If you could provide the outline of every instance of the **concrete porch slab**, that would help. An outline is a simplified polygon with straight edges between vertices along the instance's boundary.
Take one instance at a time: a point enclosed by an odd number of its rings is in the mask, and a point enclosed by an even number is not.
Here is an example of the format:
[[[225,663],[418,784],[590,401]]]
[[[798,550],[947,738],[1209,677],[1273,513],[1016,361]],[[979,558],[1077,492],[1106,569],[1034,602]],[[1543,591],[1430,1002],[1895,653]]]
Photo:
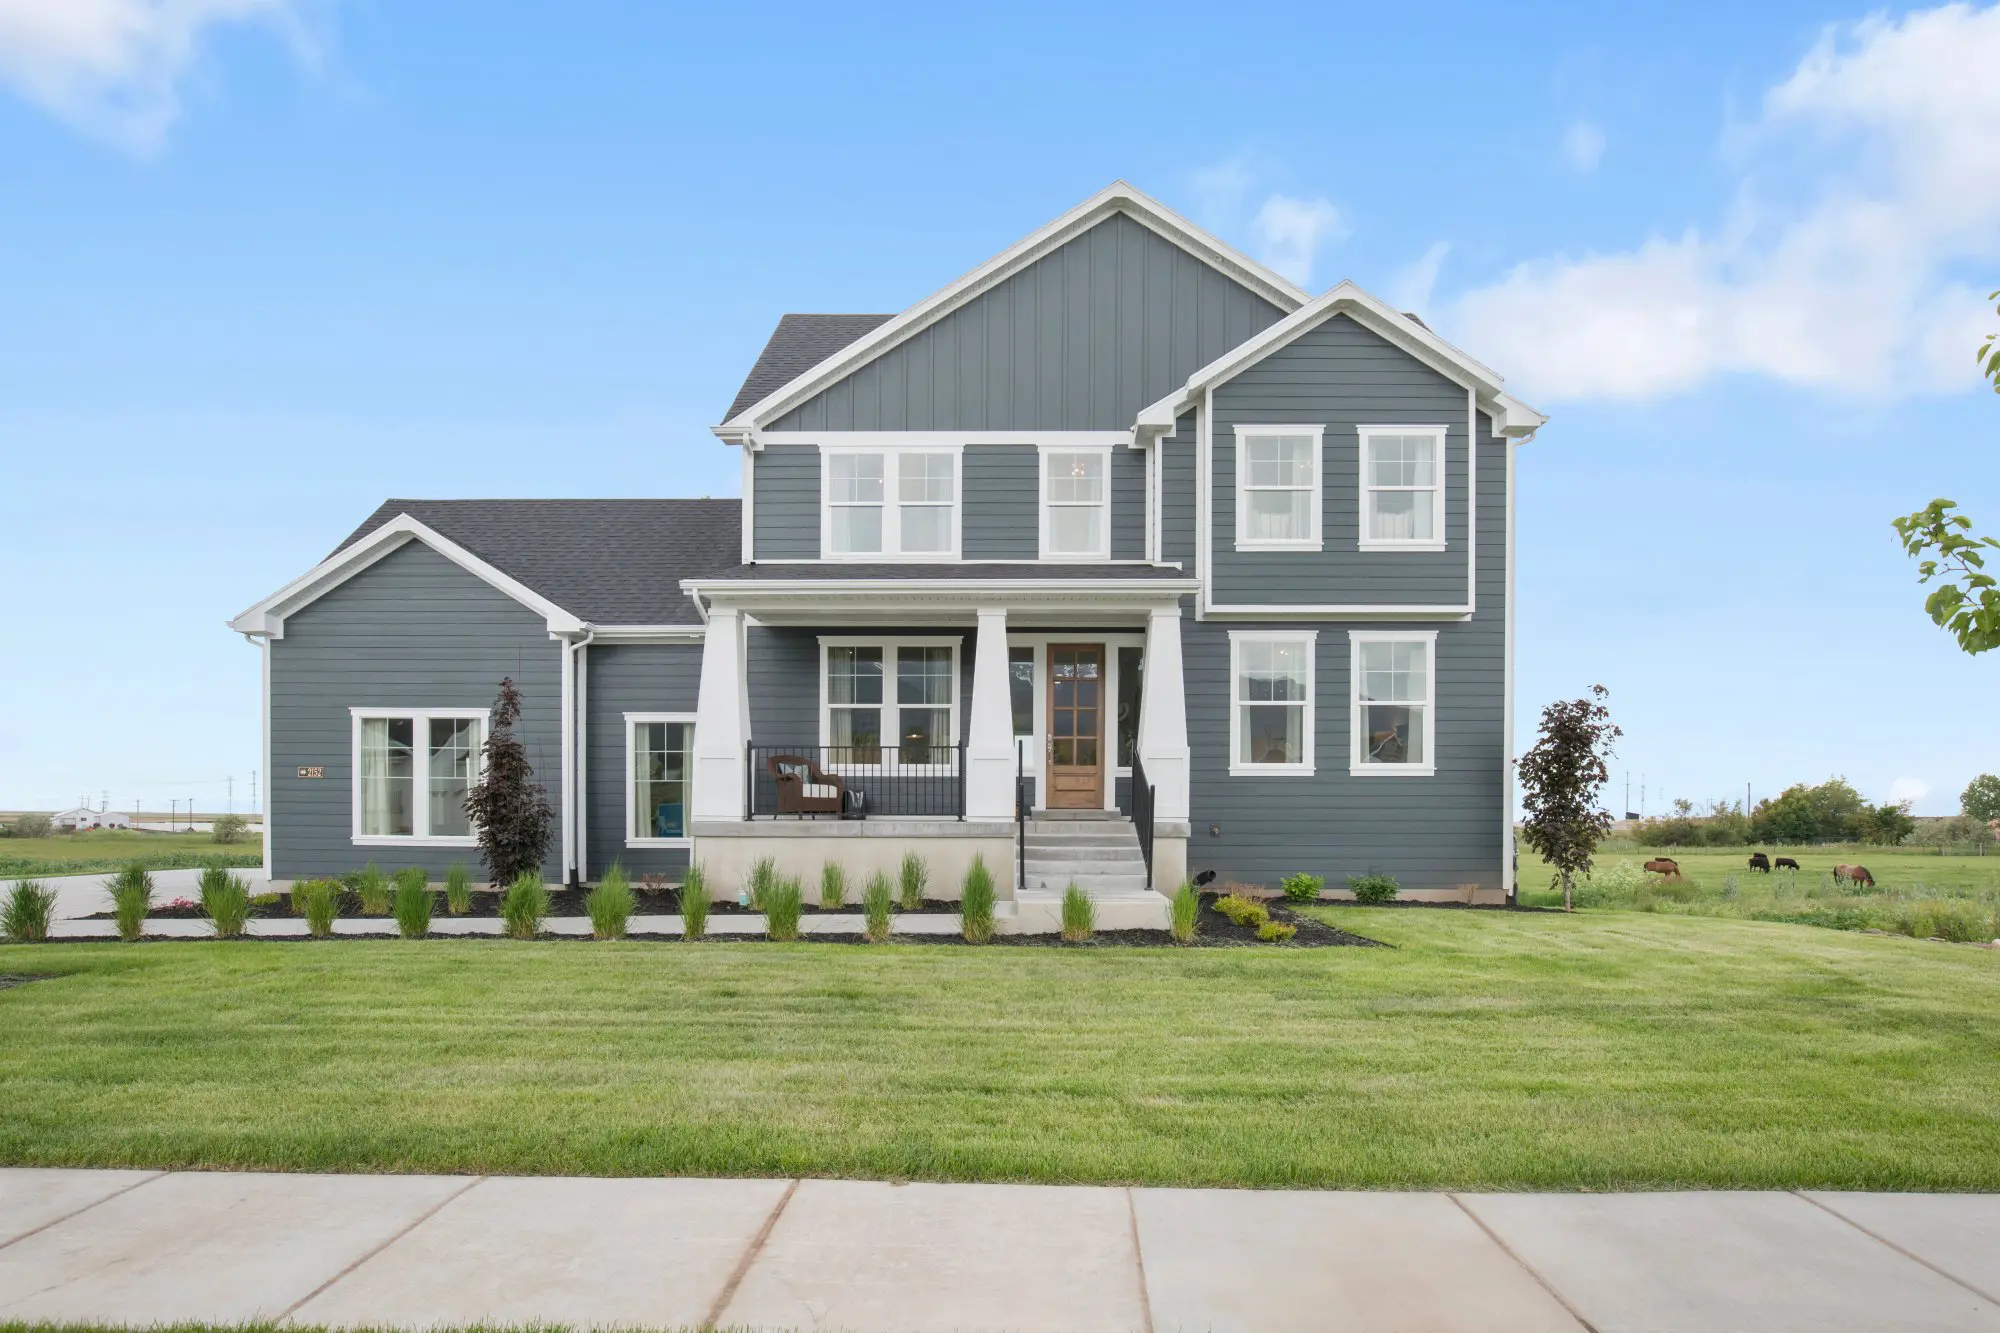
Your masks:
[[[0,1168],[0,1247],[158,1176],[160,1172],[137,1170],[81,1170],[30,1168]]]
[[[1133,1190],[1154,1328],[1223,1332],[1323,1328],[1363,1333],[1409,1329],[1573,1333],[1582,1325],[1446,1195],[1169,1189]]]
[[[804,1180],[717,1324],[840,1329],[860,1333],[929,1329],[1129,1333],[1147,1326],[1125,1190],[1115,1188],[1002,1185],[969,1186]]]
[[[1989,1195],[1903,1194],[1870,1194],[1835,1192],[1807,1192],[1805,1196],[1874,1234],[1942,1270],[2000,1304],[2000,1197]]]
[[[333,1176],[233,1173],[173,1173],[140,1186],[0,1250],[0,1319],[148,1325],[176,1322],[235,1323],[276,1317],[407,1228],[471,1181],[453,1177]]]
[[[1687,1193],[1572,1195],[1463,1195],[1462,1200],[1518,1257],[1558,1290],[1599,1333],[1804,1333],[2000,1329],[2000,1309],[1806,1201],[1788,1194],[1695,1192]]]
[[[450,1325],[698,1326],[720,1296],[744,1252],[785,1193],[785,1180],[491,1178],[455,1199],[399,1240],[298,1309],[290,1323],[423,1327]]]

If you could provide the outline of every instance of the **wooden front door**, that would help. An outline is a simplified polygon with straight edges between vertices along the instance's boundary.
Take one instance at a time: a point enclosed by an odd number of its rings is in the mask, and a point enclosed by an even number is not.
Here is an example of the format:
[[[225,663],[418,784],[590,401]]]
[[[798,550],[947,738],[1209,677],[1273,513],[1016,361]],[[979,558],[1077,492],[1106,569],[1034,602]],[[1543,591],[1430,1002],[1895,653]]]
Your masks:
[[[1102,737],[1106,654],[1101,644],[1051,644],[1048,649],[1048,737],[1046,799],[1048,808],[1102,808],[1104,801],[1104,747]]]

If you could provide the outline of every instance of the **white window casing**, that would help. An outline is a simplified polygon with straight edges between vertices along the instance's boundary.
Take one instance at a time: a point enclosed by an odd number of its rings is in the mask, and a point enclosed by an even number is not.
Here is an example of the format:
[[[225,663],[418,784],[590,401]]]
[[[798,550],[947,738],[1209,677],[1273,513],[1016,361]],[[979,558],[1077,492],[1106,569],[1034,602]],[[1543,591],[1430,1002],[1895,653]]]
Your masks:
[[[673,712],[625,712],[625,844],[632,848],[671,848],[691,846],[689,823],[691,816],[695,714]],[[672,832],[674,804],[679,806],[678,832]],[[673,794],[677,785],[679,802],[660,799]],[[663,820],[670,826],[664,830],[660,827]]]
[[[961,725],[960,639],[943,636],[860,637],[823,635],[820,640],[820,745],[833,748],[825,767],[837,771],[880,764],[891,754],[899,771],[949,771],[955,762],[937,751],[956,751]],[[903,757],[918,750],[930,751],[922,761]]]
[[[865,445],[822,445],[821,552],[825,560],[868,562],[946,562],[960,559],[962,523],[962,448],[942,445],[904,446],[876,442]]]
[[[1351,754],[1349,771],[1356,776],[1433,776],[1436,764],[1436,630],[1350,631]]]
[[[1111,509],[1110,501],[1112,457],[1110,445],[1064,445],[1039,448],[1039,557],[1045,561],[1073,563],[1104,561],[1110,559]]]
[[[481,775],[488,709],[423,709],[351,707],[352,750],[351,838],[354,845],[476,847],[477,835],[463,809],[464,796]]]
[[[1229,769],[1232,776],[1312,776],[1315,770],[1314,735],[1316,720],[1316,630],[1230,631],[1230,736]]]
[[[1447,429],[1444,425],[1406,426],[1358,426],[1359,548],[1364,551],[1441,551],[1446,549],[1446,487]]]
[[[1239,425],[1234,428],[1236,492],[1235,548],[1240,551],[1317,551],[1322,549],[1322,516],[1324,500],[1323,425]]]

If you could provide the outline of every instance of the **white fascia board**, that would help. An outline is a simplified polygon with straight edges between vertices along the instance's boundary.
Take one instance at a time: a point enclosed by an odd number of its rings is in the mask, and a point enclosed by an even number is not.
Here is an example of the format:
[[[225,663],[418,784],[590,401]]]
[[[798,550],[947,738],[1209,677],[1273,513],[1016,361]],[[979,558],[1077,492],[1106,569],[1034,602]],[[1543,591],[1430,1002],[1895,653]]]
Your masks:
[[[1321,620],[1332,621],[1463,621],[1471,618],[1475,608],[1466,605],[1374,604],[1232,604],[1209,605],[1202,617],[1207,620],[1272,622]]]
[[[961,596],[967,600],[996,596],[1064,596],[1119,597],[1137,600],[1168,600],[1197,591],[1200,582],[1191,578],[1137,581],[1108,579],[839,579],[683,580],[681,587],[697,598],[718,598],[731,605],[750,607],[762,596],[795,596],[806,594],[834,599],[851,596],[905,593],[930,599]]]
[[[706,625],[597,625],[592,627],[592,642],[596,644],[702,642],[706,635]]]
[[[1118,181],[823,361],[712,430],[720,438],[732,443],[752,443],[758,426],[796,406],[840,378],[1048,254],[1115,211],[1123,213],[1254,290],[1281,309],[1296,310],[1311,299],[1303,289],[1182,218],[1123,181]]]
[[[283,637],[283,618],[331,591],[410,541],[420,541],[476,577],[543,617],[552,635],[583,633],[588,624],[406,513],[401,514],[313,568],[304,575],[227,622],[237,632]]]

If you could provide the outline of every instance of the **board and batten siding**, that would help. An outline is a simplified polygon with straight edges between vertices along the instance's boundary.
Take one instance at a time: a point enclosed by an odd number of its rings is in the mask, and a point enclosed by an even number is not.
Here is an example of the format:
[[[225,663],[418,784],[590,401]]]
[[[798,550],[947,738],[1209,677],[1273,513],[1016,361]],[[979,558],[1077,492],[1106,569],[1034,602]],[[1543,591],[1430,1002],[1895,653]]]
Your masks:
[[[1191,765],[1190,870],[1216,869],[1220,878],[1273,885],[1285,874],[1301,870],[1326,876],[1330,887],[1341,888],[1347,875],[1386,872],[1407,888],[1501,887],[1504,801],[1506,453],[1512,444],[1492,437],[1490,419],[1480,415],[1476,613],[1469,620],[1433,622],[1182,622]],[[1231,776],[1229,772],[1229,634],[1231,630],[1298,629],[1316,632],[1315,774],[1310,777]],[[1353,776],[1350,772],[1351,716],[1349,631],[1353,629],[1436,629],[1436,774],[1428,777]],[[1457,553],[1462,587],[1464,553]]]
[[[691,720],[697,709],[703,645],[699,643],[599,644],[585,648],[587,733],[586,766],[587,879],[596,880],[617,860],[633,878],[652,873],[678,877],[688,864],[688,850],[680,848],[626,847],[629,814],[627,776],[631,763],[625,717],[626,713],[685,713]]]
[[[765,428],[779,431],[1016,430],[1116,430],[1129,429],[1139,410],[1184,383],[1193,372],[1282,318],[1283,312],[1219,270],[1122,213],[1114,214],[821,391]]]
[[[1335,316],[1215,388],[1212,441],[1213,522],[1211,599],[1213,603],[1302,604],[1463,605],[1467,596],[1467,390],[1345,316]],[[1368,553],[1359,550],[1360,478],[1358,425],[1442,425],[1446,427],[1446,550]],[[1236,429],[1239,425],[1322,425],[1322,549],[1318,551],[1240,551],[1236,550]]]
[[[355,758],[350,708],[490,709],[503,677],[513,677],[522,694],[522,716],[515,730],[553,806],[560,809],[560,656],[543,618],[419,542],[413,540],[286,618],[284,635],[270,643],[270,835],[273,878],[287,880],[346,874],[374,861],[387,870],[418,865],[436,878],[458,860],[484,878],[477,847],[354,845],[352,797]],[[561,844],[553,839],[544,872],[551,880],[560,876]],[[303,765],[323,768],[320,780],[295,776]]]

